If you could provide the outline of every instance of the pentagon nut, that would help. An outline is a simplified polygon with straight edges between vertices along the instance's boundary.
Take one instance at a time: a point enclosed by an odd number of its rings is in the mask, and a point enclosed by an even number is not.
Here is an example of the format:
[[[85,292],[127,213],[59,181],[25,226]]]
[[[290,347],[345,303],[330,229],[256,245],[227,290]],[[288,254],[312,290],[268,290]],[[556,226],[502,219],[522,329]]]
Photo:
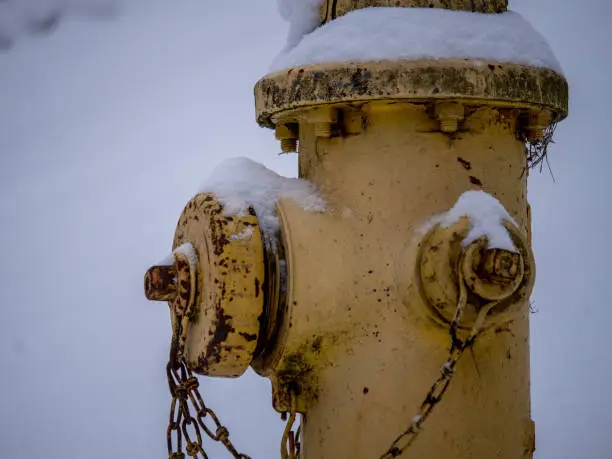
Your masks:
[[[151,301],[171,301],[177,296],[176,273],[175,264],[169,266],[165,265],[161,266],[154,266],[149,269],[145,275],[145,286],[144,286],[146,298]]]
[[[522,257],[519,253],[501,249],[486,249],[486,239],[474,243],[466,248],[462,269],[467,287],[478,296],[489,301],[499,301],[510,297],[517,291],[523,280],[524,264]]]

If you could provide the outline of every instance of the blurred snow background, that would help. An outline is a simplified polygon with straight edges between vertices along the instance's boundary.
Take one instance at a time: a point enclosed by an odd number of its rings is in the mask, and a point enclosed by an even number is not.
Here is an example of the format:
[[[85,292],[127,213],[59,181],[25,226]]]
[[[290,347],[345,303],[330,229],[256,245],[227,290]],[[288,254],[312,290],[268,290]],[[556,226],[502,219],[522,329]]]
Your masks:
[[[63,22],[72,17],[95,19],[105,19],[112,18],[119,10],[121,0],[0,0],[0,51],[12,49],[16,42],[27,36],[39,36],[51,33]]]
[[[3,259],[0,275],[0,457],[164,458],[168,400],[164,371],[170,330],[166,306],[146,302],[141,289],[144,271],[169,252],[176,221],[183,206],[218,163],[230,156],[247,156],[284,175],[296,176],[296,155],[277,156],[279,148],[270,131],[259,129],[254,120],[253,85],[268,69],[274,57],[286,45],[287,29],[273,0],[218,2],[202,0],[0,0],[0,229]],[[571,117],[560,125],[551,158],[556,184],[546,172],[529,180],[539,281],[533,299],[538,312],[532,316],[532,356],[533,409],[538,431],[538,459],[606,459],[612,456],[612,398],[608,391],[611,311],[606,294],[612,256],[609,240],[611,182],[608,131],[612,121],[608,83],[612,70],[611,33],[612,3],[605,1],[514,0],[510,4],[549,40],[572,86]],[[206,398],[230,428],[237,447],[256,458],[277,458],[282,424],[270,405],[270,383],[250,373],[237,380],[201,379]],[[228,457],[212,447],[213,458]]]

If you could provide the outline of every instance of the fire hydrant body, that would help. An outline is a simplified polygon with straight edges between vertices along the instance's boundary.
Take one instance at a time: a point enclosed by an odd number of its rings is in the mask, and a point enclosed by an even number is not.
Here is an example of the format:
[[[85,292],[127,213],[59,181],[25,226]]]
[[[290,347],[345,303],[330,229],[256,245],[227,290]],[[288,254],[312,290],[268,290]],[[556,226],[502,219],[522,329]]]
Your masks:
[[[339,458],[418,457],[453,459],[488,457],[511,459],[531,457],[535,447],[534,426],[530,416],[529,345],[529,300],[535,269],[530,246],[530,210],[527,200],[526,142],[543,142],[542,129],[567,115],[567,83],[556,71],[511,63],[448,59],[435,61],[398,61],[320,64],[274,73],[262,79],[255,88],[258,123],[275,129],[284,151],[299,150],[299,176],[315,185],[327,205],[326,212],[312,213],[288,198],[278,201],[279,234],[260,234],[256,216],[231,216],[207,213],[205,228],[200,219],[181,218],[175,244],[194,243],[200,265],[189,326],[175,328],[175,338],[190,367],[203,374],[238,376],[249,364],[260,374],[272,380],[274,409],[303,413],[301,459]],[[467,193],[479,192],[498,203],[505,217],[498,222],[511,244],[507,247],[490,247],[492,236],[484,232],[478,240],[468,239],[479,217],[466,214],[450,222],[442,218]],[[323,3],[320,16],[325,23],[354,9],[372,6],[425,6],[418,1],[341,1]],[[483,2],[483,10],[459,0],[433,3],[435,7],[497,13],[506,9],[506,1]],[[407,430],[420,436],[407,450],[396,438]],[[206,200],[215,203],[213,194],[192,201],[184,216]],[[451,384],[428,392],[441,373]],[[464,355],[460,362],[451,355],[459,348]],[[201,243],[201,231],[213,234]],[[429,419],[421,432],[422,413]],[[233,358],[236,365],[223,366]]]
[[[291,374],[302,383],[300,405],[306,414],[303,442],[305,458],[343,457],[360,458],[379,457],[395,437],[407,427],[445,360],[449,344],[448,327],[438,323],[422,292],[418,266],[424,226],[435,215],[451,208],[462,192],[473,188],[476,180],[502,202],[523,230],[527,230],[526,180],[520,178],[524,160],[524,146],[516,139],[513,118],[504,121],[496,110],[479,109],[466,122],[470,128],[452,140],[440,132],[425,108],[407,104],[375,104],[365,107],[368,125],[360,136],[316,139],[312,126],[301,126],[300,153],[313,156],[303,158],[302,174],[317,185],[333,210],[324,215],[312,215],[287,201],[280,205],[289,268],[286,342],[275,374]],[[453,385],[411,451],[414,457],[462,458],[489,454],[493,443],[504,458],[520,458],[533,442],[533,429],[530,422],[527,299],[523,299],[522,314],[515,317],[512,324],[477,343],[473,354],[460,363]]]

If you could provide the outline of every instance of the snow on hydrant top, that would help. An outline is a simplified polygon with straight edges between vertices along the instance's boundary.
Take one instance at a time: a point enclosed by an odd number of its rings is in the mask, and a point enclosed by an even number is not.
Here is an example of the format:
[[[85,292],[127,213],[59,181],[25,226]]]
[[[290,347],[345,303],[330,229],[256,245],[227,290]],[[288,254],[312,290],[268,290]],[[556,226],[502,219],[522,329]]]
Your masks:
[[[548,43],[531,25],[517,13],[511,12],[492,14],[426,8],[374,7],[355,10],[318,28],[320,20],[319,11],[321,0],[279,0],[279,10],[283,18],[290,23],[289,37],[286,46],[273,62],[271,72],[302,66],[336,62],[369,62],[385,60],[411,60],[468,59],[520,64],[551,69],[562,74],[562,69]]]

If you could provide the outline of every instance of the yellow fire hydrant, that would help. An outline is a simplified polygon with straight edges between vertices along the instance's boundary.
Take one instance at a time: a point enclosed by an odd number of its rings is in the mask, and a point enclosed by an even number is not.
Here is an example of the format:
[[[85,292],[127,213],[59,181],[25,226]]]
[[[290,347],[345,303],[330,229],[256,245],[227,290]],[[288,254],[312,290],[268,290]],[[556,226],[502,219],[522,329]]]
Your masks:
[[[272,381],[274,408],[280,412],[304,414],[299,440],[302,459],[401,457],[459,459],[475,457],[513,459],[531,457],[535,447],[534,426],[530,416],[529,346],[529,299],[536,273],[530,244],[530,210],[526,196],[528,153],[525,145],[544,144],[547,128],[567,115],[568,89],[564,77],[554,70],[517,63],[451,59],[324,63],[285,70],[265,76],[255,87],[257,118],[260,125],[274,129],[284,151],[299,152],[299,176],[315,185],[326,204],[325,212],[310,212],[291,199],[280,199],[276,208],[281,227],[277,234],[266,234],[255,211],[230,215],[214,193],[199,194],[187,205],[177,227],[171,260],[148,271],[145,288],[149,299],[170,301],[174,331],[172,355],[198,374],[236,378],[250,366]],[[364,7],[432,7],[495,14],[506,10],[507,0],[480,2],[458,0],[338,0],[321,4],[322,23]]]

